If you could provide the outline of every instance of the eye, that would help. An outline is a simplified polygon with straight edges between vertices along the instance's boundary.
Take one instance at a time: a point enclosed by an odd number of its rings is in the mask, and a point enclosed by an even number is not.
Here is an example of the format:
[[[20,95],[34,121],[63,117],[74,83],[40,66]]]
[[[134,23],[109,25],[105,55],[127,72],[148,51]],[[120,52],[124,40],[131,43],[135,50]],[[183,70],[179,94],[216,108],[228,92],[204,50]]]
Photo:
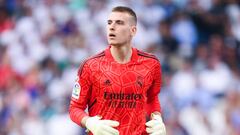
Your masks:
[[[112,22],[111,20],[108,20],[107,24],[108,23],[109,26]]]
[[[118,20],[115,22],[120,25],[123,25],[124,23],[124,21]]]

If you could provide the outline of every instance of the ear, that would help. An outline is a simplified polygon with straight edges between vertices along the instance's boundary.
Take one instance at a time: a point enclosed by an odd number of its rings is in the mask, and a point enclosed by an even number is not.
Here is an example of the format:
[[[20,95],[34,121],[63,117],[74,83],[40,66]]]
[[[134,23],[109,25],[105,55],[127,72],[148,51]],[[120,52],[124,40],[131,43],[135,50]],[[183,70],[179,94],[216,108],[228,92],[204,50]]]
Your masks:
[[[137,29],[138,28],[134,25],[132,26],[131,27],[131,35],[132,37],[136,35]]]

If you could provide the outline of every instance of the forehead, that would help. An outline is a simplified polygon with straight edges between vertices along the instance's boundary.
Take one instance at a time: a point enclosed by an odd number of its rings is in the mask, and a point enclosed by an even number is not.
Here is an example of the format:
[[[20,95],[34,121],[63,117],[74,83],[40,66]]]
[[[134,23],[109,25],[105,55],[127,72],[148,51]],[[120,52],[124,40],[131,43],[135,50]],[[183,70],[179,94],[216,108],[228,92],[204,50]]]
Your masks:
[[[117,20],[124,20],[122,21],[127,20],[131,17],[128,13],[123,12],[111,12],[108,18],[108,20],[114,20],[112,21]]]

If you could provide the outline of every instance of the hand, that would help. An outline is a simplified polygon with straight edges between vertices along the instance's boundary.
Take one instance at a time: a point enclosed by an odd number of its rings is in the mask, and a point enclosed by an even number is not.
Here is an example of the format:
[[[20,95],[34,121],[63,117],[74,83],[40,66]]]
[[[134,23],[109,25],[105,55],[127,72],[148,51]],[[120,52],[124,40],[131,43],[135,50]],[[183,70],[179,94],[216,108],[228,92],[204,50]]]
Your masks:
[[[160,115],[158,115],[152,114],[152,120],[151,120],[146,123],[147,128],[146,129],[147,133],[151,135],[166,135],[166,131],[165,126]]]
[[[92,132],[93,134],[94,135],[119,135],[119,131],[113,128],[114,127],[115,127],[119,126],[119,122],[111,120],[101,120],[101,117],[97,116],[93,116],[95,117],[91,117],[87,118],[86,123],[86,128]]]

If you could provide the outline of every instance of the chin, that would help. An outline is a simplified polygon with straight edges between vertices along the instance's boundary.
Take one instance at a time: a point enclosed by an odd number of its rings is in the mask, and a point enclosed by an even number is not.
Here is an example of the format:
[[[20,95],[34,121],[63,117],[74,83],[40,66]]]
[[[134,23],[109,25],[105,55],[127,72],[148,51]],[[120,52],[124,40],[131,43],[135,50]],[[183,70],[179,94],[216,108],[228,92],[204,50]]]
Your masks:
[[[109,44],[115,46],[119,44],[120,43],[113,42],[109,42]]]
[[[113,46],[117,46],[119,44],[113,43],[108,43]]]
[[[125,44],[124,42],[110,42],[112,41],[108,42],[110,44],[108,45],[117,46],[121,46]]]
[[[121,46],[121,44],[117,43],[113,43],[109,45],[114,46],[116,46],[114,47]]]

